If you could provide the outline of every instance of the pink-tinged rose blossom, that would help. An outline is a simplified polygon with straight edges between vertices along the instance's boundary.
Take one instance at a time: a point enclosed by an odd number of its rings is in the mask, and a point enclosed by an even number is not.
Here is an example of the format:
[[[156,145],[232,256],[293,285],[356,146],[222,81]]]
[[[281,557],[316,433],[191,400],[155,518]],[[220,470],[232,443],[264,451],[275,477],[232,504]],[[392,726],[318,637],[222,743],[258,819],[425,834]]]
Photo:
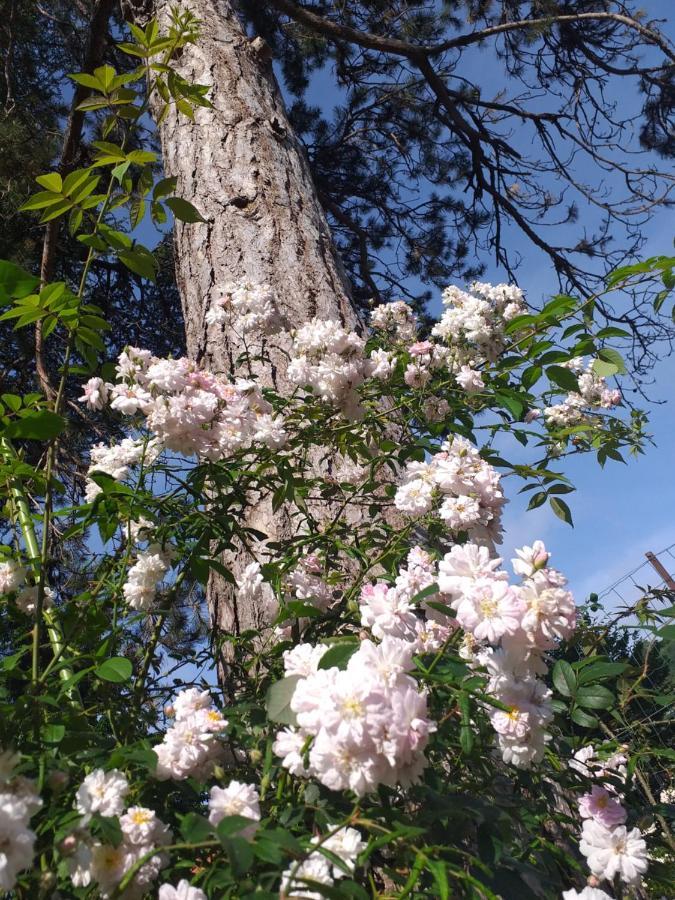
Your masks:
[[[629,831],[622,824],[610,829],[592,819],[586,819],[583,824],[582,839],[579,846],[582,853],[586,858],[590,870],[595,876],[611,881],[618,875],[623,882],[630,885],[638,885],[648,866],[646,844],[639,830],[635,827]]]
[[[472,369],[468,366],[462,366],[456,377],[457,382],[463,390],[470,394],[479,392],[484,389],[485,385],[482,376],[480,372]]]
[[[602,786],[594,785],[589,793],[582,796],[578,801],[579,813],[583,819],[592,819],[609,828],[625,822],[626,818],[626,811],[616,796],[612,794]]]

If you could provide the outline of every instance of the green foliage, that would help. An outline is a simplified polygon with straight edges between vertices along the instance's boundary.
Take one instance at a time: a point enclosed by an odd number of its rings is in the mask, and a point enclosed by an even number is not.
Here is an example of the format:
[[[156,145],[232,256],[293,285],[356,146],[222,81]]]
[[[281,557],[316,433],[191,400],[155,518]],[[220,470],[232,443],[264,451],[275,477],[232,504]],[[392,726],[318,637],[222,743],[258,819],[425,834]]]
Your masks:
[[[162,876],[172,883],[189,876],[211,897],[278,897],[280,875],[317,851],[347,876],[332,885],[307,884],[325,897],[351,898],[393,896],[478,898],[556,896],[576,878],[581,867],[571,843],[571,817],[555,805],[589,787],[566,765],[570,753],[591,740],[609,755],[628,735],[631,770],[660,784],[666,750],[645,741],[636,702],[661,710],[672,700],[672,683],[652,676],[650,650],[609,642],[606,627],[583,622],[580,660],[563,646],[552,673],[556,712],[544,767],[525,772],[495,761],[488,710],[513,711],[488,693],[486,669],[461,657],[459,632],[450,633],[441,649],[415,655],[415,679],[427,691],[430,716],[436,724],[423,781],[406,789],[385,785],[363,800],[287,774],[272,750],[278,725],[295,725],[291,701],[300,676],[283,676],[282,653],[299,640],[329,645],[319,667],[345,669],[363,637],[357,598],[373,577],[393,582],[419,535],[437,556],[444,550],[444,532],[432,513],[405,524],[390,521],[393,473],[410,460],[422,463],[446,437],[487,432],[483,454],[492,465],[524,482],[533,509],[546,503],[571,525],[571,510],[560,497],[575,490],[555,462],[566,452],[595,452],[604,461],[641,448],[643,421],[589,415],[580,426],[534,430],[526,413],[578,389],[578,380],[565,364],[583,352],[618,374],[621,358],[603,343],[613,335],[589,322],[584,303],[563,295],[508,326],[509,345],[494,366],[486,367],[484,390],[468,397],[443,370],[428,387],[411,390],[405,381],[406,349],[387,389],[410,432],[394,441],[379,387],[363,386],[364,418],[353,422],[302,390],[291,398],[264,391],[275,413],[284,414],[297,454],[256,445],[191,467],[178,454],[151,465],[144,457],[128,477],[91,474],[98,491],[89,501],[60,506],[62,486],[55,476],[57,439],[77,425],[64,401],[67,385],[97,371],[112,329],[88,277],[98,264],[125,267],[143,282],[162,276],[153,254],[119,226],[118,216],[127,212],[134,229],[149,211],[156,222],[171,212],[190,227],[204,220],[194,207],[174,195],[176,176],[155,180],[155,152],[138,147],[138,130],[152,92],[187,116],[207,102],[204,87],[187,84],[172,68],[173,57],[196,37],[196,22],[178,11],[167,36],[152,21],[119,46],[139,67],[120,74],[111,65],[72,79],[93,91],[81,108],[100,116],[103,135],[91,165],[62,176],[56,171],[37,176],[40,189],[24,206],[44,223],[61,218],[86,254],[80,277],[43,284],[13,263],[0,262],[2,317],[19,335],[39,321],[48,345],[59,347],[59,381],[55,398],[10,390],[1,395],[0,477],[12,541],[0,547],[0,561],[21,556],[35,594],[33,618],[16,604],[13,590],[1,601],[0,746],[21,748],[20,773],[36,779],[45,804],[35,817],[37,866],[19,873],[17,896],[41,896],[54,888],[64,897],[83,897],[90,891],[71,885],[67,838],[79,839],[85,826],[94,839],[117,848],[123,837],[117,817],[94,813],[86,826],[73,809],[79,784],[92,769],[122,769],[131,784],[129,803],[157,810],[175,829]],[[212,781],[258,784],[263,814],[254,838],[244,836],[252,820],[229,814],[215,826],[205,817],[207,783],[195,776],[178,781],[158,780],[156,747],[177,688],[208,688],[224,661],[227,667],[228,770],[215,769]],[[308,526],[266,547],[276,552],[261,568],[280,609],[272,628],[213,635],[212,643],[176,640],[195,626],[183,610],[203,606],[202,588],[215,573],[230,586],[239,583],[223,555],[239,546],[255,549],[265,536],[248,525],[243,514],[252,502],[263,502]],[[143,522],[174,561],[174,570],[150,611],[130,609],[123,592],[135,554],[130,525]],[[316,607],[311,596],[290,600],[286,581],[308,550],[321,553],[333,599],[326,611]],[[323,475],[307,462],[318,446],[364,467],[369,477],[361,486]],[[359,829],[367,843],[351,872],[320,838],[346,825]],[[332,510],[367,501],[367,512],[357,524],[338,515],[318,528],[310,516],[317,497]],[[660,821],[638,781],[625,784],[629,807],[645,827]],[[433,584],[411,597],[411,606],[447,617],[455,612]],[[672,645],[672,627],[646,603],[638,611],[641,626],[654,629],[657,647]],[[514,435],[524,449],[535,448],[526,462],[501,458],[492,446],[499,434]],[[429,423],[425,405],[432,396],[447,396],[449,408],[440,421]],[[115,892],[122,895],[148,860],[142,855],[125,873]],[[658,829],[650,847],[666,866],[669,850]],[[280,626],[291,643],[269,632]]]

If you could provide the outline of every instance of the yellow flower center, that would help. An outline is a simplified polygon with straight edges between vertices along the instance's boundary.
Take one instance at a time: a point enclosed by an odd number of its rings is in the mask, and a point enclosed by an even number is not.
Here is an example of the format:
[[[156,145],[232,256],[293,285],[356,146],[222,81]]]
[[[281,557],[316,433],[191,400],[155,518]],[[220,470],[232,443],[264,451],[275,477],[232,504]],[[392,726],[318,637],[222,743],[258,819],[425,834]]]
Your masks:
[[[363,708],[361,702],[356,698],[351,697],[345,700],[342,705],[342,710],[347,718],[360,718],[363,714]]]
[[[482,615],[486,618],[494,617],[497,611],[497,604],[491,594],[487,594],[480,600],[479,607]]]
[[[133,823],[137,825],[141,825],[146,824],[152,820],[153,816],[152,812],[145,810],[136,810],[129,815]]]

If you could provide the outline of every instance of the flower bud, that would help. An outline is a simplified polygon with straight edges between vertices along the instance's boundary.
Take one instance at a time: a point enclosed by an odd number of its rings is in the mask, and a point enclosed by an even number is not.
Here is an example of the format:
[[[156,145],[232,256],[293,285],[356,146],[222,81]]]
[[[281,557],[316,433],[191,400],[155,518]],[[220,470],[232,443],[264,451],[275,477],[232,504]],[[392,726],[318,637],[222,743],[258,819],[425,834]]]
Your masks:
[[[250,761],[253,765],[257,765],[262,761],[263,755],[261,751],[256,749],[250,750],[249,757]]]
[[[64,856],[70,856],[77,850],[78,840],[75,834],[71,834],[63,838],[58,847],[60,853]]]
[[[534,571],[538,571],[546,567],[547,564],[550,557],[550,553],[544,550],[536,553],[532,561]]]
[[[39,882],[39,886],[41,891],[47,892],[51,891],[54,887],[56,883],[56,877],[54,873],[50,871],[46,871],[41,874]]]
[[[70,779],[67,773],[59,770],[55,770],[50,773],[47,780],[48,786],[53,793],[57,794],[63,791],[69,783]]]

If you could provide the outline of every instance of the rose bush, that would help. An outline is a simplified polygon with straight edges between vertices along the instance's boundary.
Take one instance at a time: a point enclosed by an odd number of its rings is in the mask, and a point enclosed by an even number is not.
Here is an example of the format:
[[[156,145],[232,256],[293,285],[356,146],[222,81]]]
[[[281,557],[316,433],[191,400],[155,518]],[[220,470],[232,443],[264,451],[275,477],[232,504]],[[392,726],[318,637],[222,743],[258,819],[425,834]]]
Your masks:
[[[571,523],[565,495],[574,491],[559,464],[568,454],[595,453],[601,464],[642,448],[644,417],[623,409],[620,388],[608,380],[624,372],[620,354],[607,344],[622,332],[593,326],[593,301],[558,295],[537,312],[514,285],[447,287],[441,320],[424,329],[403,301],[375,308],[359,334],[316,318],[290,330],[283,316],[283,285],[226,284],[208,325],[240,334],[252,377],[235,379],[186,359],[160,359],[144,348],[128,347],[113,365],[103,359],[105,316],[87,297],[88,271],[95,260],[113,258],[143,277],[153,277],[153,255],[119,229],[119,210],[143,204],[160,223],[168,210],[190,223],[200,213],[172,194],[174,181],[153,177],[154,153],[137,147],[150,98],[177,103],[184,114],[208,102],[205,88],[179,80],[170,62],[196,38],[196,22],[176,12],[172,32],[161,36],[153,22],[121,47],[141,64],[124,76],[107,67],[74,78],[93,90],[84,107],[100,117],[102,136],[93,165],[65,177],[49,172],[24,208],[42,211],[42,222],[63,215],[88,252],[79,285],[45,284],[7,261],[0,265],[4,319],[24,328],[40,320],[44,334],[63,354],[56,397],[2,395],[1,469],[6,535],[0,565],[2,636],[0,699],[0,889],[15,897],[198,898],[233,897],[622,897],[637,889],[666,890],[674,846],[649,759],[665,752],[632,727],[630,700],[649,691],[638,670],[608,657],[585,610],[581,611],[536,533],[512,562],[513,578],[498,555],[508,480]],[[175,647],[177,611],[204,606],[203,587],[210,575],[229,581],[236,600],[261,610],[260,628]],[[66,385],[81,381],[83,416],[114,416],[128,437],[108,444],[92,439],[89,468],[77,505],[61,505],[60,456],[76,413],[64,403]],[[280,541],[247,525],[246,509],[265,502],[292,524]],[[290,390],[281,394],[257,376],[272,347],[287,353]],[[642,625],[658,630],[668,612],[660,602],[641,609]],[[588,651],[571,663],[565,653],[577,639]]]

